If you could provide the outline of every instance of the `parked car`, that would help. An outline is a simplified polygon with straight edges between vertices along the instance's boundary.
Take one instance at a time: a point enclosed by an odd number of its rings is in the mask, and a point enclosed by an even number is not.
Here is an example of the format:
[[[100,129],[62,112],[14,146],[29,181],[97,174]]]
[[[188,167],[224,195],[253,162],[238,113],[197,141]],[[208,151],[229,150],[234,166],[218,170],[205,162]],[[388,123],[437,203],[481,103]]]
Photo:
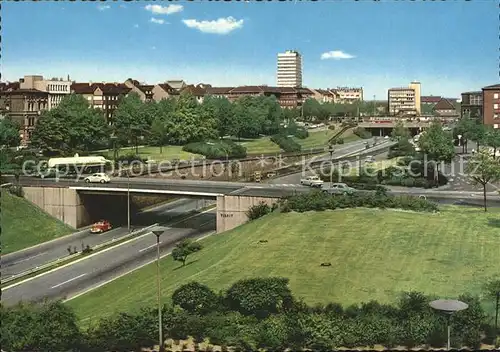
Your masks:
[[[107,174],[103,173],[96,173],[94,174],[89,176],[84,179],[85,182],[88,183],[108,183],[110,182],[110,178]]]
[[[312,187],[316,187],[320,188],[322,187],[324,182],[317,176],[308,176],[300,180],[300,182],[303,186],[304,185]]]
[[[92,233],[102,233],[108,231],[112,229],[112,227],[109,221],[105,220],[102,220],[92,225],[91,232]]]
[[[348,195],[353,194],[357,190],[353,188],[344,183],[333,183],[330,188],[327,188],[323,189],[323,192],[331,194],[337,194]]]

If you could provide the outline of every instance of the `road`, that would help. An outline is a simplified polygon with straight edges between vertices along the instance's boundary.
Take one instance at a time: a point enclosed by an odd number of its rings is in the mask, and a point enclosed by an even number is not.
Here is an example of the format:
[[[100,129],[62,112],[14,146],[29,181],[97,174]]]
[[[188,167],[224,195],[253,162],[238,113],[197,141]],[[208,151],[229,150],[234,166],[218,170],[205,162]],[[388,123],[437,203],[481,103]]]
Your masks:
[[[136,239],[119,246],[83,259],[83,260],[15,286],[2,289],[2,303],[8,306],[15,304],[21,301],[40,301],[46,298],[50,300],[57,299],[66,299],[106,282],[114,279],[140,266],[152,261],[156,258],[156,238],[152,233],[148,232]],[[216,218],[214,209],[194,216],[167,228],[160,238],[161,254],[169,253],[178,241],[184,238],[190,238],[195,239],[211,233],[215,230]]]
[[[67,248],[70,247],[81,251],[82,245],[93,247],[111,241],[116,241],[129,234],[127,227],[119,227],[106,232],[102,234],[92,234],[89,229],[77,232],[54,241],[44,243],[38,246],[21,251],[1,256],[1,268],[2,280],[12,276],[67,256],[69,255]],[[141,229],[155,223],[165,223],[172,220],[175,217],[203,207],[209,203],[201,204],[198,200],[192,199],[180,199],[173,202],[162,205],[143,212],[137,215],[132,222],[137,225],[130,227],[132,231]]]

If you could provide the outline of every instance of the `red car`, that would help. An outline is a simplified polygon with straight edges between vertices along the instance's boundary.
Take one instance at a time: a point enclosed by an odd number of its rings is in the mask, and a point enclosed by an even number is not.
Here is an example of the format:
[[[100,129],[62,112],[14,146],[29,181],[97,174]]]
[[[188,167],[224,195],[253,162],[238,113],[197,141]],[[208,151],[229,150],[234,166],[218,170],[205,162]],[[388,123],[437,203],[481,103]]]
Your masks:
[[[107,231],[111,229],[112,227],[109,221],[103,220],[101,220],[93,225],[91,229],[91,233],[102,233]]]

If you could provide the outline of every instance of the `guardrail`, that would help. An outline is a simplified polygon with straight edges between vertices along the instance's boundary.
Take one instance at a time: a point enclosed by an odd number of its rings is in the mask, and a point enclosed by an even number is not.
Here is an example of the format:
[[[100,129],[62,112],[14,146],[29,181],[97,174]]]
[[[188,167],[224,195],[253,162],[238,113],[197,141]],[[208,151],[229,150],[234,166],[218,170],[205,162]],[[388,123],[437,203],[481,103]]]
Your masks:
[[[66,262],[71,262],[75,258],[82,255],[82,252],[78,252],[58,259],[26,271],[20,273],[12,276],[6,279],[1,281],[0,284],[3,285],[23,277],[52,267]],[[158,226],[158,222],[145,228],[130,232],[130,233],[118,239],[120,241],[124,240],[147,231],[152,228]],[[100,248],[107,246],[118,240],[111,240],[92,247],[92,251],[97,250]]]

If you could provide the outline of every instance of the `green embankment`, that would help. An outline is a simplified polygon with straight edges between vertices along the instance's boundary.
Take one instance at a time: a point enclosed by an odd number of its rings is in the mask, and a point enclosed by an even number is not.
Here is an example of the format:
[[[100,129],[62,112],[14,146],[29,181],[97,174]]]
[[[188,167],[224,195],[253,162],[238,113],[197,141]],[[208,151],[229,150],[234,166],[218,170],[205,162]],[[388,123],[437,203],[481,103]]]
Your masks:
[[[182,269],[170,256],[162,259],[161,266],[163,300],[167,303],[172,292],[182,284],[192,281],[199,281],[216,290],[224,289],[243,277],[282,276],[290,279],[290,286],[296,296],[301,297],[309,304],[339,302],[345,305],[374,299],[383,302],[393,302],[401,291],[416,290],[449,298],[464,292],[479,293],[483,284],[491,275],[500,272],[500,247],[498,243],[499,227],[492,219],[500,217],[500,210],[492,210],[486,214],[479,209],[461,208],[448,206],[437,214],[407,212],[395,210],[353,209],[320,212],[273,214],[225,233],[212,236],[203,240],[204,249],[188,258],[188,265]],[[156,265],[150,265],[67,303],[75,309],[83,324],[102,316],[116,312],[136,310],[142,306],[156,304]],[[321,262],[330,262],[332,267],[320,267]],[[267,244],[258,242],[267,239]]]
[[[2,254],[6,254],[44,242],[48,241],[61,236],[69,234],[75,230],[49,215],[23,198],[17,197],[2,189],[0,198],[1,206],[2,244]]]

